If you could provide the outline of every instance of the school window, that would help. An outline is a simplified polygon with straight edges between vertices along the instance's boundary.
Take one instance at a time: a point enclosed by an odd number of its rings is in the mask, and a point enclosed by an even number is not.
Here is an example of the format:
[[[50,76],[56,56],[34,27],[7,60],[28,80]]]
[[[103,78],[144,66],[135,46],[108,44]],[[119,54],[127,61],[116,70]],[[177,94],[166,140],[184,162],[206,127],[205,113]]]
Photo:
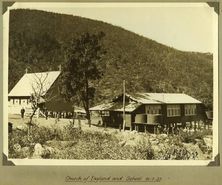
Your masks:
[[[167,116],[169,117],[180,116],[181,114],[180,105],[167,105]]]
[[[194,104],[189,104],[185,105],[185,115],[196,115],[196,105]]]
[[[10,100],[10,104],[14,104],[14,99],[10,99],[9,102]]]
[[[109,113],[109,111],[102,111],[101,114],[101,116],[110,116]]]
[[[161,114],[161,105],[147,105],[146,108],[146,113],[149,114]]]

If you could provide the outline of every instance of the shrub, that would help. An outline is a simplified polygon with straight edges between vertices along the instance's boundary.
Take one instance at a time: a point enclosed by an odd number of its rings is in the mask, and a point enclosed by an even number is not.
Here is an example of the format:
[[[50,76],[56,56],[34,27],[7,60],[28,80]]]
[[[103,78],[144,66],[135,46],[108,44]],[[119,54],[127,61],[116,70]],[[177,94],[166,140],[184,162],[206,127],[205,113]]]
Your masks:
[[[12,148],[16,143],[20,145],[22,147],[23,147],[27,146],[29,142],[28,141],[27,132],[25,131],[15,129],[11,134],[10,132],[8,136],[9,148]]]
[[[81,137],[82,131],[79,129],[74,127],[72,123],[69,124],[65,126],[63,127],[65,128],[55,128],[55,135],[59,140],[68,141],[66,140],[70,141],[77,140]]]
[[[121,146],[118,139],[115,134],[112,134],[101,132],[81,131],[79,135],[74,139],[78,139],[78,142],[75,142],[74,145],[65,145],[67,146],[62,145],[59,151],[50,156],[50,158],[77,159],[99,159],[104,160],[109,159],[114,160],[137,159],[144,160],[148,159],[152,159],[154,155],[150,145],[150,143],[148,143],[146,139],[142,140],[139,144],[135,146],[131,146],[127,145],[125,146]],[[73,141],[68,141],[71,142]]]
[[[30,152],[25,154],[24,152],[15,150],[14,146],[18,145],[22,148],[25,147],[29,147],[30,143],[28,140],[27,133],[26,131],[20,130],[14,129],[16,130],[13,130],[10,134],[9,132],[8,139],[8,149],[9,157],[12,158],[24,158],[30,156]]]
[[[195,139],[202,139],[207,135],[211,134],[210,130],[199,131],[192,133],[181,132],[179,136],[175,135],[170,135],[167,137],[161,137],[144,134],[133,135],[133,137],[126,135],[122,137],[121,133],[111,133],[104,131],[92,131],[94,130],[83,131],[77,128],[74,128],[72,123],[62,128],[57,128],[56,125],[51,128],[45,127],[40,127],[36,125],[31,128],[30,135],[28,138],[27,134],[27,130],[13,130],[13,132],[9,134],[9,156],[15,158],[20,158],[29,157],[33,154],[34,144],[39,143],[46,146],[44,147],[50,146],[53,152],[48,152],[46,158],[63,159],[98,159],[105,160],[109,159],[116,160],[153,160],[151,159],[160,160],[180,160],[193,159],[197,157],[196,154],[188,151],[182,142],[195,142]],[[14,146],[21,146],[21,148],[26,147],[26,150],[20,150],[19,147],[17,151],[13,148]],[[129,137],[132,138],[133,142],[128,142]],[[57,140],[53,139],[57,137]]]
[[[37,143],[44,144],[46,141],[54,139],[55,135],[54,130],[51,128],[40,126],[36,126],[36,125],[32,127],[31,130],[29,138],[29,141],[32,143]]]
[[[208,135],[212,135],[212,130],[199,130],[195,132],[181,132],[180,135],[181,141],[187,143],[196,143],[196,139],[204,140],[203,139],[204,137]]]
[[[9,157],[16,158],[20,158],[31,157],[29,156],[33,153],[34,147],[34,145],[37,143],[44,144],[45,142],[54,138],[54,133],[53,129],[46,127],[40,127],[36,125],[35,125],[30,128],[30,133],[28,137],[28,132],[27,130],[23,130],[15,129],[8,135]],[[14,150],[13,146],[17,145],[15,144],[19,144],[22,148],[24,147],[28,147],[29,149],[29,151],[23,152],[25,151],[18,152]]]
[[[182,146],[171,145],[170,147],[163,152],[163,154],[162,158],[165,160],[185,160],[190,158],[189,152]]]

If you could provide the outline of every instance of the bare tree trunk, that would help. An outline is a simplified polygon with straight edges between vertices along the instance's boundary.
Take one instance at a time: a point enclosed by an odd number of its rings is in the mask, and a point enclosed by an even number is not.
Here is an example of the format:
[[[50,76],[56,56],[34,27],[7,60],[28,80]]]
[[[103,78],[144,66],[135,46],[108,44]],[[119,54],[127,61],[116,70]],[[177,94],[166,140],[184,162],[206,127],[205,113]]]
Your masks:
[[[78,127],[80,131],[81,129],[81,121],[79,117],[78,118]]]
[[[89,110],[86,110],[86,119],[87,117],[89,127],[91,127],[91,121],[90,114]]]
[[[30,117],[29,120],[28,124],[27,122],[28,130],[28,134],[27,132],[28,136],[28,140],[30,136],[32,123],[33,117],[34,116],[36,111],[37,111],[38,108],[34,108],[33,111],[33,112]]]
[[[34,116],[36,111],[37,111],[38,108],[34,108],[36,109],[33,109],[33,112],[31,116],[30,115],[30,119],[29,122],[32,123],[33,116]]]
[[[75,120],[75,107],[74,105],[73,112],[73,118],[72,116],[73,122],[73,126],[74,128]]]
[[[89,88],[89,86],[88,82],[89,84],[87,76],[85,74],[86,82],[85,80],[86,90],[85,104],[86,114],[86,119],[87,117],[89,127],[91,127],[91,122],[89,108],[89,90],[88,92]]]

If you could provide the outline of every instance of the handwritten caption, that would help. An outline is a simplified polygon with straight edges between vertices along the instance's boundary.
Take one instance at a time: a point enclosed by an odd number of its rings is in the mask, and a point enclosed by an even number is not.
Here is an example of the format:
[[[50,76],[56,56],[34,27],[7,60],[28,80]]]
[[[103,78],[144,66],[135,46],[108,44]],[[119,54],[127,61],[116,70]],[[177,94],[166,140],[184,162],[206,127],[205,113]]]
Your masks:
[[[153,182],[158,183],[162,181],[162,177],[149,177],[131,176],[72,176],[66,176],[65,178],[65,182],[77,182],[75,183],[79,182],[86,183],[91,182],[89,183],[95,182],[93,183],[108,182]]]

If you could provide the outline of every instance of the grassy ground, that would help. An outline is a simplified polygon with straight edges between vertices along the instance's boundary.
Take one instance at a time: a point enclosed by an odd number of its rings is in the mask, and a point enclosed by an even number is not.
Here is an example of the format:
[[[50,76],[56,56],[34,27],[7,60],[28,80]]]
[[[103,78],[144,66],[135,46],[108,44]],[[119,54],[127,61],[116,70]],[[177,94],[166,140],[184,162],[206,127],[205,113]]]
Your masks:
[[[23,120],[20,116],[21,115],[9,114],[8,121],[9,119],[9,122],[13,123],[13,127],[15,127],[15,128],[19,126],[23,125],[29,121],[29,117],[25,116]],[[48,118],[46,121],[46,119],[41,117],[37,118],[34,117],[32,121],[40,126],[44,126],[49,127],[55,124],[55,118]],[[64,126],[68,124],[71,120],[67,119],[61,119],[58,121],[59,125]]]
[[[63,128],[64,126],[68,125],[74,121],[71,119],[62,119],[62,118],[57,121],[55,118],[49,118],[46,120],[45,118],[41,117],[37,118],[33,118],[33,121],[36,125],[41,126],[47,127],[50,128],[55,126],[56,123],[57,127]],[[12,123],[13,123],[13,128],[15,128],[23,126],[29,121],[29,117],[27,117],[25,116],[23,120],[20,116],[21,115],[17,115],[9,114],[8,121]],[[104,128],[97,126],[96,126],[92,124],[90,128],[89,127],[86,120],[81,120],[81,126],[83,130],[89,130],[89,129],[93,131],[99,131]],[[74,127],[77,128],[78,128],[78,120],[75,120]],[[106,129],[112,131],[117,129],[111,128]]]
[[[9,134],[9,157],[14,158],[39,158],[62,159],[113,159],[148,160],[156,159],[157,160],[170,160],[209,159],[213,152],[208,148],[204,142],[204,137],[210,135],[212,131],[205,130],[194,133],[182,133],[179,135],[169,135],[161,134],[157,135],[153,134],[139,133],[132,131],[119,132],[117,129],[111,128],[105,128],[93,125],[89,127],[84,120],[81,120],[81,130],[79,129],[77,119],[73,127],[72,120],[64,119],[57,121],[53,118],[46,119],[44,118],[39,118],[34,120],[35,124],[32,128],[29,137],[25,122],[28,122],[28,118],[21,119],[18,115],[9,115],[9,122],[13,123],[13,132]]]

